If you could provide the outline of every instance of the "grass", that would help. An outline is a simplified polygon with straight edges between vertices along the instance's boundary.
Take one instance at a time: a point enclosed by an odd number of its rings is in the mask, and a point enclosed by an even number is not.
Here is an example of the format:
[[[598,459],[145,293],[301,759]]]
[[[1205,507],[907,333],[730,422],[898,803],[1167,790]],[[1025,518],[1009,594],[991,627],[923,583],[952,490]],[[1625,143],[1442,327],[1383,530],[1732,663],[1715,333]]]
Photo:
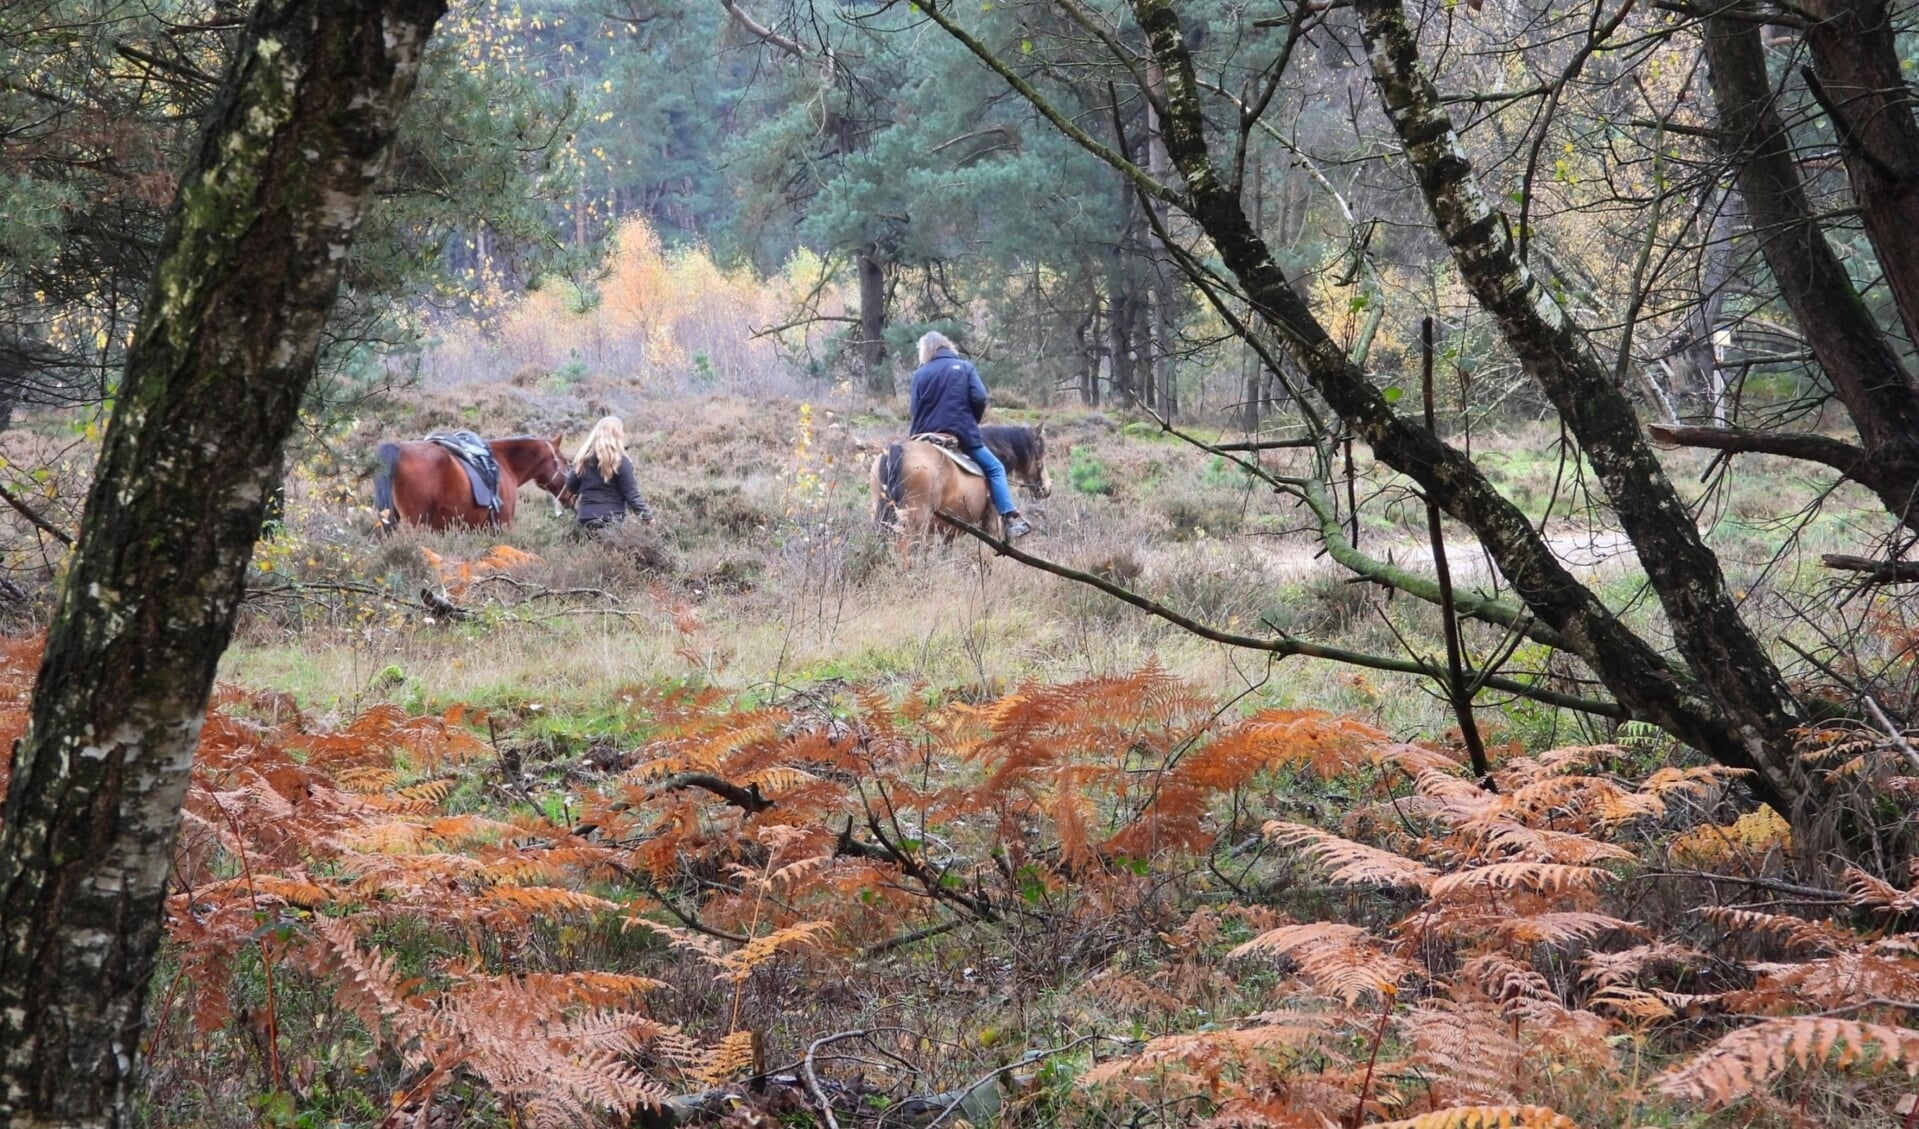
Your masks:
[[[623,685],[676,679],[771,690],[828,679],[929,685],[985,697],[1017,684],[1129,670],[1151,660],[1218,693],[1261,702],[1349,708],[1410,735],[1444,733],[1453,721],[1418,679],[1292,659],[1270,672],[1264,660],[1205,643],[1104,596],[994,558],[970,542],[932,552],[906,570],[867,525],[866,453],[901,430],[897,416],[856,403],[816,403],[802,428],[800,405],[722,397],[650,399],[609,381],[584,379],[569,409],[533,388],[463,384],[455,402],[428,392],[362,424],[353,443],[428,429],[452,402],[478,406],[509,430],[580,433],[599,411],[625,415],[644,490],[662,516],[660,532],[583,545],[530,494],[512,531],[370,540],[365,505],[343,509],[340,467],[330,458],[293,477],[286,547],[262,549],[280,578],[312,584],[375,580],[396,600],[336,599],[317,589],[300,601],[257,604],[222,666],[222,677],[281,688],[312,708],[341,717],[375,700],[432,706],[459,701],[586,710]],[[1437,653],[1437,621],[1430,610],[1350,583],[1321,558],[1302,521],[1236,470],[1177,443],[1159,428],[1095,412],[1048,414],[1054,457],[1067,463],[1052,499],[1027,504],[1042,533],[1027,544],[1058,561],[1116,579],[1203,621],[1255,635],[1271,629],[1378,653]],[[1822,498],[1820,483],[1796,469],[1752,456],[1702,485],[1703,458],[1676,452],[1672,476],[1697,502],[1734,587],[1766,600],[1815,580],[1814,553],[1860,545],[1883,528],[1857,490]],[[1556,431],[1522,427],[1509,436],[1475,435],[1474,450],[1496,484],[1558,537],[1573,537],[1585,477],[1558,461]],[[422,547],[455,561],[476,559],[498,541],[541,557],[516,577],[531,590],[579,595],[535,601],[499,582],[475,591],[472,621],[429,624],[408,601],[441,579],[422,563]],[[1361,454],[1362,548],[1416,563],[1426,551],[1423,507]],[[1658,633],[1658,616],[1628,559],[1597,565],[1591,583],[1640,628]],[[1456,531],[1450,551],[1461,584],[1487,584]]]
[[[368,538],[369,513],[343,504],[340,473],[322,466],[293,476],[285,540],[262,552],[280,596],[251,604],[221,678],[291,694],[316,728],[336,727],[377,702],[431,715],[460,704],[484,711],[493,758],[463,768],[443,810],[571,826],[591,804],[600,754],[634,755],[660,736],[633,698],[666,687],[719,687],[725,710],[813,702],[835,720],[849,713],[849,687],[869,688],[891,702],[982,703],[1030,686],[1125,674],[1156,663],[1233,717],[1261,708],[1313,708],[1361,718],[1400,738],[1446,741],[1456,720],[1422,679],[1221,648],[1076,584],[996,558],[967,540],[901,564],[867,525],[866,450],[902,429],[896,415],[816,403],[803,436],[799,404],[658,398],[589,377],[569,405],[536,388],[465,386],[458,392],[511,430],[571,432],[604,410],[623,414],[659,528],[581,544],[541,505],[526,504],[512,531]],[[785,1054],[832,1029],[900,1027],[916,1033],[904,1057],[938,1064],[938,1085],[958,1085],[1074,1032],[1099,1031],[1120,1040],[1219,1027],[1273,1006],[1288,981],[1276,972],[1232,968],[1223,953],[1260,930],[1246,917],[1205,918],[1213,905],[1244,902],[1297,917],[1391,922],[1400,903],[1318,884],[1267,849],[1256,830],[1266,817],[1310,821],[1359,838],[1396,836],[1407,815],[1379,801],[1390,780],[1267,772],[1215,813],[1221,839],[1205,859],[1143,860],[1125,914],[1062,933],[1012,918],[858,961],[797,952],[726,996],[707,967],[645,930],[574,917],[539,925],[514,960],[539,968],[638,969],[663,981],[648,1005],[705,1038],[727,1032],[742,1014]],[[1124,584],[1217,626],[1257,634],[1277,630],[1378,654],[1440,654],[1434,610],[1351,583],[1316,555],[1304,522],[1233,470],[1138,422],[1072,412],[1050,414],[1056,494],[1027,508],[1042,530],[1027,547]],[[1782,518],[1812,504],[1821,487],[1754,458],[1705,496],[1704,460],[1676,454],[1673,477],[1696,497],[1735,584],[1770,609],[1816,580],[1813,553],[1859,546],[1874,523],[1857,493],[1840,494],[1799,528],[1781,567]],[[1474,438],[1500,487],[1556,536],[1570,532],[1581,495],[1550,452],[1551,432]],[[365,1064],[367,1033],[345,1030],[313,1053],[320,1078],[298,1113],[357,1124],[378,1120],[364,1094],[408,1085],[397,1063]],[[1481,695],[1480,721],[1500,757],[1621,734],[1539,706]],[[1362,461],[1363,548],[1408,563],[1425,551],[1424,511],[1398,481]],[[453,594],[469,618],[429,621],[413,595],[445,581],[421,552],[470,563],[501,542],[539,560]],[[238,1122],[212,1107],[250,1096],[218,1080],[214,1062],[175,1059],[177,1103],[160,1123]],[[1043,1124],[1102,1124],[1100,1109],[1072,1084],[1095,1060],[1081,1052],[1045,1060]],[[1659,617],[1629,557],[1590,570],[1595,591],[1656,637]],[[916,851],[986,854],[980,812],[946,827],[916,827]],[[414,433],[448,417],[433,393],[363,426],[360,440]],[[1635,731],[1610,771],[1641,776],[1677,755]],[[755,848],[743,838],[730,866],[699,870],[680,896],[701,898],[750,869]],[[1029,859],[1034,906],[1079,907],[1080,891]],[[405,965],[426,968],[444,943],[398,928],[381,936]],[[515,1117],[470,1081],[457,1089],[472,1124],[499,1124]],[[964,781],[981,770],[961,758],[925,767],[937,781]],[[240,1042],[227,1040],[217,1069],[258,1073]],[[1469,624],[1467,646],[1478,655],[1502,649],[1501,632]],[[1491,584],[1456,540],[1450,553],[1465,583]],[[1512,660],[1526,670],[1546,663],[1544,649],[1522,645]],[[1639,1118],[1644,1124],[1702,1124],[1661,1108]],[[238,991],[258,995],[258,970],[244,966]],[[1886,663],[1896,662],[1895,629],[1886,628]],[[1126,745],[1096,751],[1124,763]]]

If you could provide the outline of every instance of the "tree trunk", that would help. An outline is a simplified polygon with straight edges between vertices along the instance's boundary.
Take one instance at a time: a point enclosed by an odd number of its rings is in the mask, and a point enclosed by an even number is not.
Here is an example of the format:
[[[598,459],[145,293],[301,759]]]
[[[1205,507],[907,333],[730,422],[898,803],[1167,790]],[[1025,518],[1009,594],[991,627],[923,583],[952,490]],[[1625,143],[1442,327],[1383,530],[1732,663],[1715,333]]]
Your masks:
[[[1888,0],[1810,0],[1807,6],[1815,18],[1806,25],[1805,40],[1817,65],[1814,92],[1833,120],[1850,181],[1879,264],[1903,320],[1908,340],[1919,341],[1919,218],[1919,126],[1911,90],[1902,68]]]
[[[78,544],[47,639],[27,733],[17,747],[0,845],[0,1124],[114,1126],[130,1123],[144,1000],[155,964],[165,886],[183,798],[218,658],[229,641],[253,544],[307,385],[352,237],[383,166],[442,0],[262,0],[181,188],[96,472]]]
[[[1147,397],[1163,418],[1170,421],[1177,417],[1178,407],[1174,368],[1175,301],[1170,269],[1162,262],[1155,262],[1151,298],[1152,316],[1150,326],[1153,362],[1149,377],[1154,395]],[[1172,169],[1159,116],[1148,103],[1149,132],[1147,154],[1147,170],[1150,177],[1160,183],[1169,183]],[[1153,242],[1160,243],[1159,233],[1168,230],[1169,206],[1165,200],[1155,198],[1149,204],[1155,216]],[[1149,64],[1146,74],[1149,86],[1156,95],[1163,95],[1164,77],[1157,64]]]
[[[895,391],[892,373],[888,361],[885,337],[886,317],[885,271],[876,246],[869,244],[860,248],[856,254],[860,304],[859,315],[860,339],[858,347],[858,358],[868,392],[877,397],[891,397]]]
[[[1584,334],[1518,258],[1504,219],[1483,196],[1435,88],[1418,67],[1417,41],[1398,0],[1360,0],[1356,3],[1381,99],[1462,277],[1532,376],[1545,390],[1596,471],[1619,519],[1634,543],[1690,671],[1747,746],[1742,760],[1766,775],[1774,791],[1793,796],[1806,780],[1790,734],[1804,719],[1783,677],[1739,614],[1714,555],[1700,536],[1687,507],[1667,479],[1629,401]]]
[[[1889,512],[1919,530],[1919,405],[1908,373],[1825,238],[1804,191],[1784,123],[1777,110],[1757,26],[1727,17],[1707,20],[1705,40],[1714,97],[1737,184],[1761,250],[1784,299],[1850,418],[1864,448],[1831,465],[1872,489]],[[1901,209],[1914,189],[1909,185],[1860,188],[1860,200],[1869,217],[1877,208]],[[1874,54],[1880,49],[1863,42],[1826,52]],[[1872,165],[1848,149],[1848,168]],[[1887,220],[1869,220],[1868,230],[1876,232]],[[1906,156],[1919,161],[1919,148]]]
[[[1248,220],[1239,200],[1210,158],[1193,66],[1169,0],[1135,0],[1134,9],[1167,78],[1166,141],[1185,182],[1190,212],[1242,286],[1253,307],[1300,362],[1314,386],[1386,464],[1414,479],[1445,512],[1473,529],[1520,596],[1590,664],[1625,707],[1728,765],[1762,770],[1753,785],[1763,798],[1781,809],[1791,808],[1788,771],[1775,760],[1784,729],[1755,733],[1744,724],[1731,721],[1688,674],[1671,666],[1644,640],[1635,635],[1558,561],[1522,512],[1501,495],[1470,460],[1420,426],[1397,415],[1327,333],[1288,282]]]
[[[1110,402],[1122,407],[1130,407],[1135,403],[1137,385],[1136,374],[1135,327],[1137,319],[1137,302],[1132,289],[1127,264],[1129,248],[1123,239],[1111,253],[1112,264],[1108,273],[1110,351],[1111,357]]]

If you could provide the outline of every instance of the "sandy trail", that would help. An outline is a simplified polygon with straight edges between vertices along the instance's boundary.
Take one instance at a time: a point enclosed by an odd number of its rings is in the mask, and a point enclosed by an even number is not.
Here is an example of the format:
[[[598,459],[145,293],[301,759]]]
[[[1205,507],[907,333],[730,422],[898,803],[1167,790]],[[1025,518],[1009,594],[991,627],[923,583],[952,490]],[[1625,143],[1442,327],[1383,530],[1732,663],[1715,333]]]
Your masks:
[[[1548,527],[1545,534],[1548,546],[1573,575],[1582,579],[1636,570],[1640,565],[1631,541],[1622,530],[1569,525]],[[1302,537],[1276,538],[1251,538],[1242,541],[1258,550],[1261,561],[1281,579],[1304,579],[1319,575],[1345,574],[1345,570],[1320,551],[1319,542]],[[1400,541],[1389,543],[1362,535],[1359,548],[1370,557],[1390,560],[1404,569],[1427,576],[1433,575],[1433,549],[1429,542]],[[1463,536],[1448,540],[1445,551],[1454,584],[1467,584],[1494,578],[1497,569],[1479,544]]]

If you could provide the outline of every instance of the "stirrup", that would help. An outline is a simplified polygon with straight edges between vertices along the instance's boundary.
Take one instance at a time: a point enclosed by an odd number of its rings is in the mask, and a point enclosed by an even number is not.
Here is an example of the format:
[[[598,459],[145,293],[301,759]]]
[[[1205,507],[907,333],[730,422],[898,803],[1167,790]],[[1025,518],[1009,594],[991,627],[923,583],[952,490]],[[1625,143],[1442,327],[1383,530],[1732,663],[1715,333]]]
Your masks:
[[[1004,539],[1011,540],[1024,536],[1032,532],[1032,526],[1023,517],[1016,513],[1011,515],[1003,515],[1002,519],[1004,527]]]

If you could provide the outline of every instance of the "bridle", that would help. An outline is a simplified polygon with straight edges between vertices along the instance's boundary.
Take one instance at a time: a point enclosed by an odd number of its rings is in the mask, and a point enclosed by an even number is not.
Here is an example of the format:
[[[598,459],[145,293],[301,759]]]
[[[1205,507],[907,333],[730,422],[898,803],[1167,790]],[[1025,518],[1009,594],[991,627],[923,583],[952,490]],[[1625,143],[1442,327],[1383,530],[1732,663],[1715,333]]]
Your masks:
[[[1045,454],[1043,444],[1035,451],[1035,456],[1031,461],[1031,470],[1022,470],[1019,483],[1037,497],[1045,497],[1050,492],[1047,486],[1045,467]]]
[[[554,443],[549,439],[540,440],[548,449],[552,460],[544,466],[541,479],[537,484],[555,497],[556,501],[565,506],[568,500],[567,479],[564,461]]]

